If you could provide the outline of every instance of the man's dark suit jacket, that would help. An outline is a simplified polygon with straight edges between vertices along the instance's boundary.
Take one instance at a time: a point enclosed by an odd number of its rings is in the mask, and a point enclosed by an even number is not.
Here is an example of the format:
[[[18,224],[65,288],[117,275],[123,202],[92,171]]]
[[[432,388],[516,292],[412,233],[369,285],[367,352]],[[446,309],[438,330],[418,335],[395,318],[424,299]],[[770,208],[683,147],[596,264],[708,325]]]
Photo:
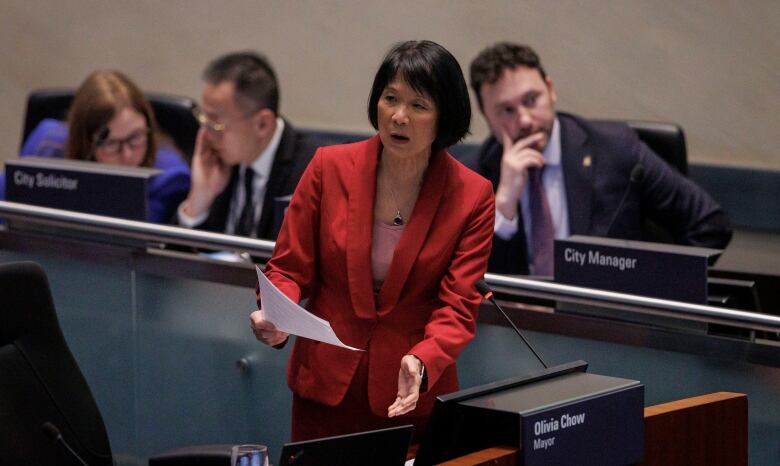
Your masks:
[[[281,218],[276,218],[278,214],[275,204],[275,198],[290,195],[294,192],[299,180],[319,145],[314,140],[295,130],[289,122],[285,119],[285,126],[279,145],[277,149],[268,181],[261,214],[257,228],[257,237],[262,239],[275,240],[278,234],[281,224]],[[235,166],[232,171],[230,180],[226,188],[215,200],[212,205],[207,220],[194,228],[221,233],[225,232],[235,185],[239,178],[239,166]]]
[[[622,211],[611,228],[610,238],[643,239],[643,224],[646,217],[668,232],[675,243],[723,249],[732,237],[727,216],[707,192],[672,168],[646,146],[628,126],[616,123],[592,122],[570,114],[558,113],[561,133],[562,168],[568,206],[570,234],[605,236],[610,223],[629,187],[632,169],[640,162],[644,167],[644,176],[632,186]],[[495,235],[489,266],[491,272],[509,274],[528,274],[527,248],[522,216],[518,211],[518,232],[507,241]],[[461,158],[462,162],[491,181],[495,192],[499,181],[503,148],[493,136],[485,141],[476,154]]]

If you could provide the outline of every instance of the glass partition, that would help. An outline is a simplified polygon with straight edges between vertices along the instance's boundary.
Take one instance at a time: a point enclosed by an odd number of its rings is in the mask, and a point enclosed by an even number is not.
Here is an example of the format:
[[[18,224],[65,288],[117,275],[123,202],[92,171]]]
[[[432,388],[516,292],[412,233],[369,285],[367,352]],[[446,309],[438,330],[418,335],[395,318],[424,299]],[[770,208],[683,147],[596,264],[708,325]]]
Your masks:
[[[197,280],[163,277],[139,272],[137,279],[136,355],[138,360],[137,421],[142,454],[149,454],[177,446],[212,443],[260,443],[269,445],[272,452],[279,452],[283,443],[289,439],[291,396],[286,384],[286,361],[291,344],[282,350],[270,348],[257,342],[250,330],[248,316],[254,304],[254,288],[214,283]]]
[[[254,309],[254,271],[251,263],[226,264],[178,249],[160,248],[155,234],[148,242],[128,241],[121,229],[100,232],[100,238],[81,234],[0,231],[0,261],[35,260],[47,271],[62,329],[101,409],[117,464],[146,464],[149,455],[177,447],[210,443],[261,443],[269,445],[272,460],[278,457],[282,444],[289,439],[291,396],[286,384],[286,364],[291,344],[278,351],[256,342],[248,326],[248,313]],[[668,325],[666,318],[649,314],[636,322],[598,313],[598,306],[585,304],[593,313],[563,313],[556,307],[522,304],[521,292],[501,297],[511,316],[549,365],[580,359],[590,362],[589,372],[639,380],[645,385],[647,405],[718,391],[746,392],[749,400],[750,464],[773,464],[780,448],[780,345],[708,334],[702,320],[679,326]],[[539,369],[539,363],[491,306],[482,306],[477,337],[460,358],[459,371],[462,388],[479,385]],[[263,243],[251,252],[255,255],[270,247]],[[545,299],[564,300],[548,290]]]

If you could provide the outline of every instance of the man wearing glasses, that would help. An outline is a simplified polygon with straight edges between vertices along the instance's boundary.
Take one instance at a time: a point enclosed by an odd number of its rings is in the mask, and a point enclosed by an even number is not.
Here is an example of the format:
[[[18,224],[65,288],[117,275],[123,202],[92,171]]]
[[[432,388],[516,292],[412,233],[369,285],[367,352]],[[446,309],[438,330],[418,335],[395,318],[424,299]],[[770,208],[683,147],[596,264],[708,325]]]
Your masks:
[[[211,62],[203,74],[205,85],[202,97],[202,106],[194,109],[195,116],[201,124],[192,161],[192,185],[187,197],[178,208],[178,222],[182,226],[230,234],[274,240],[279,230],[286,205],[317,146],[298,132],[278,115],[279,89],[274,71],[265,58],[252,52],[241,52],[224,55]]]

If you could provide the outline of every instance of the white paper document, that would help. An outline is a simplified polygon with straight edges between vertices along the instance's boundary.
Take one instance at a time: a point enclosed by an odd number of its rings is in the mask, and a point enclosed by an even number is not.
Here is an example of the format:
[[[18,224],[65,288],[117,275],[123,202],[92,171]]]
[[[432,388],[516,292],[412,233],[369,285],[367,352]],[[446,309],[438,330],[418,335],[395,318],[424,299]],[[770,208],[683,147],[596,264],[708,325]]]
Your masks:
[[[261,306],[266,320],[274,324],[276,328],[287,333],[323,342],[347,349],[358,351],[362,350],[344,344],[339,339],[327,321],[312,314],[291,300],[278,289],[264,274],[256,265],[261,298]]]

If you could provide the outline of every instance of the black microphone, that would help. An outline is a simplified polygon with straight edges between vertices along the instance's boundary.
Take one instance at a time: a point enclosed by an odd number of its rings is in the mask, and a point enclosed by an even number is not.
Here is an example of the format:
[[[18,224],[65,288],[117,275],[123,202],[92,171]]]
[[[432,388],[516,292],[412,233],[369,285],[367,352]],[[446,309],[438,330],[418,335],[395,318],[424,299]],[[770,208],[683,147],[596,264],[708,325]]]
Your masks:
[[[99,146],[104,143],[106,139],[107,139],[110,133],[110,129],[106,126],[104,125],[98,132],[95,138],[94,143],[95,146]]]
[[[493,293],[488,284],[483,279],[476,282],[475,286],[478,291],[483,297],[485,299],[489,300],[502,314],[525,344],[539,361],[545,369],[548,369],[547,365],[538,354],[509,317],[496,301],[493,295]]]
[[[90,151],[90,155],[89,160],[95,160],[95,153],[96,149],[106,141],[110,134],[110,130],[107,125],[103,125],[96,134],[93,139],[93,143]]]
[[[644,167],[641,162],[637,162],[632,169],[630,175],[629,184],[606,230],[605,237],[609,237],[612,229],[617,219],[624,209],[627,199],[633,188],[637,183],[641,182],[644,177],[645,171]]]
[[[82,466],[89,466],[75,451],[63,437],[59,429],[53,423],[46,421],[40,426],[45,435],[51,440],[59,444],[67,451],[69,455],[76,459]]]

